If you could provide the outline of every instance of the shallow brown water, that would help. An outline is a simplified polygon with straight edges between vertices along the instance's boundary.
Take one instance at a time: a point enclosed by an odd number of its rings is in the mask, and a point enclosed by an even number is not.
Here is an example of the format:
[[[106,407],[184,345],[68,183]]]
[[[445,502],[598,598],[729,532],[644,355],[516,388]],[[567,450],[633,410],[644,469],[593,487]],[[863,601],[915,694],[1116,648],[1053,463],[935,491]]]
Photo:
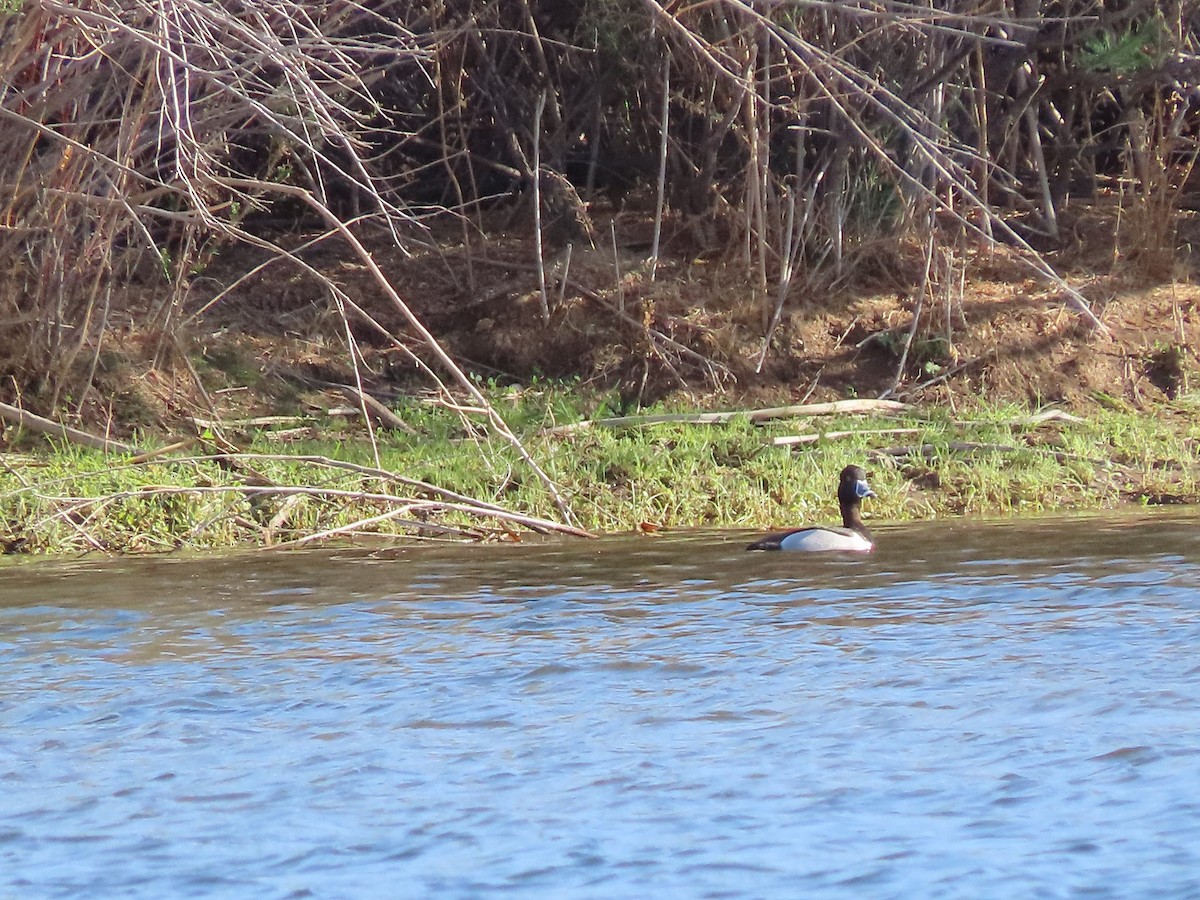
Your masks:
[[[748,536],[716,533],[524,546],[417,548],[379,558],[350,552],[23,565],[0,572],[0,897],[108,896],[355,897],[873,896],[1200,896],[1200,513],[1187,510],[1132,516],[973,524],[948,522],[879,529],[880,551],[864,559],[742,552]]]

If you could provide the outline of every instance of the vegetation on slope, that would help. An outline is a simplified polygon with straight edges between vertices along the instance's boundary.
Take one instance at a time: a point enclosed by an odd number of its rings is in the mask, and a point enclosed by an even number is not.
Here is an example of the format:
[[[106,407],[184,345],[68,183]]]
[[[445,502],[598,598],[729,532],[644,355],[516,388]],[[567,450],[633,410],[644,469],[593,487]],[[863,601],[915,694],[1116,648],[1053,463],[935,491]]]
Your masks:
[[[1195,301],[1171,302],[1149,341],[1130,346],[1131,316],[1115,322],[1106,304],[1126,271],[1159,285],[1190,277],[1200,11],[1192,0],[1128,4],[1070,0],[1042,9],[987,2],[755,4],[722,0],[682,7],[650,0],[490,3],[400,2],[42,2],[0,4],[0,399],[11,408],[126,437],[141,425],[204,440],[199,420],[223,413],[204,363],[268,321],[279,330],[275,349],[305,343],[309,381],[338,381],[367,413],[428,388],[505,448],[477,447],[481,468],[488,454],[515,454],[511,509],[559,520],[607,521],[573,509],[552,456],[509,427],[471,373],[528,381],[538,366],[520,367],[521,348],[552,344],[633,409],[676,389],[813,392],[824,369],[810,375],[803,327],[824,314],[850,321],[837,341],[888,353],[890,374],[820,385],[839,394],[864,387],[893,396],[929,383],[974,392],[989,360],[963,354],[956,342],[985,332],[1001,314],[960,315],[966,284],[998,261],[1030,282],[1014,289],[1074,318],[1079,330],[1047,323],[1047,345],[1106,346],[1176,397],[1194,368]],[[139,384],[189,383],[144,417],[115,373],[143,361]],[[898,321],[868,321],[849,305],[887,284]],[[1137,377],[1082,388],[1139,405]],[[131,338],[153,352],[121,360]]]
[[[892,521],[957,514],[1002,515],[1102,508],[1129,501],[1150,504],[1196,501],[1200,496],[1200,469],[1194,463],[1200,440],[1200,404],[1195,396],[1169,404],[1154,418],[1126,409],[1098,410],[1087,419],[1054,412],[1032,417],[1016,406],[977,405],[952,413],[911,407],[861,414],[779,415],[755,423],[745,412],[715,418],[665,407],[631,417],[586,419],[579,387],[540,383],[528,388],[489,388],[485,391],[567,499],[580,527],[594,533],[696,527],[766,528],[837,517],[831,490],[842,465],[865,462],[878,495],[868,506],[872,521]],[[521,531],[580,533],[557,523],[554,504],[508,443],[494,441],[436,396],[406,399],[399,410],[415,431],[382,433],[375,453],[356,427],[335,441],[337,425],[316,417],[248,426],[244,452],[117,457],[68,446],[52,454],[6,455],[0,474],[0,540],[10,552],[153,551],[240,546],[299,546],[320,540],[371,546],[399,535],[430,540],[516,539]],[[602,414],[611,398],[591,398],[586,406]]]

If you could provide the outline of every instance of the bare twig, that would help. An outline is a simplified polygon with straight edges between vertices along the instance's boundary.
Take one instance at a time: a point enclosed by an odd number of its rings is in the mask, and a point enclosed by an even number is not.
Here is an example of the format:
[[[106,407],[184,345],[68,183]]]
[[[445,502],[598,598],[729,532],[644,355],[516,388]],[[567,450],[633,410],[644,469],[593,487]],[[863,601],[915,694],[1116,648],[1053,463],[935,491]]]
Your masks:
[[[663,60],[662,83],[662,98],[660,120],[659,166],[658,171],[653,235],[651,252],[649,280],[654,283],[659,259],[660,243],[665,200],[666,175],[669,126],[670,100],[670,56],[666,55]]]
[[[772,441],[773,446],[790,446],[814,444],[822,441],[864,436],[920,433],[922,429],[914,428],[894,428],[891,429],[839,430],[795,435],[777,436]]]
[[[569,507],[557,488],[473,382],[454,361],[424,324],[400,296],[375,259],[354,233],[308,191],[291,185],[265,185],[261,182],[235,178],[224,178],[220,180],[235,188],[251,190],[273,189],[279,192],[302,200],[327,221],[328,225],[337,231],[370,273],[375,282],[445,369],[454,379],[486,412],[489,423],[509,442],[550,493],[565,522],[569,524],[575,521]]]
[[[926,249],[925,262],[922,279],[915,296],[912,320],[906,335],[902,351],[892,385],[879,396],[885,399],[895,393],[901,382],[914,337],[919,326],[924,297],[928,288],[934,252],[934,231],[931,223]]]
[[[672,423],[693,424],[725,424],[742,417],[756,423],[775,419],[812,416],[882,412],[897,412],[906,408],[906,404],[895,401],[863,398],[850,400],[770,408],[699,413],[661,414],[652,415],[612,417],[571,423],[547,429],[550,434],[569,434],[595,427],[636,427],[647,425]]]
[[[541,139],[542,117],[547,99],[547,92],[544,88],[539,96],[534,116],[533,127],[533,196],[535,257],[538,276],[540,309],[543,323],[549,323],[549,310],[544,263],[541,207],[542,203],[541,194]]]
[[[4,403],[0,403],[0,419],[26,429],[77,444],[106,452],[112,452],[135,456],[145,452],[138,448],[112,439],[106,436],[98,436],[67,426],[62,425],[23,409]]]

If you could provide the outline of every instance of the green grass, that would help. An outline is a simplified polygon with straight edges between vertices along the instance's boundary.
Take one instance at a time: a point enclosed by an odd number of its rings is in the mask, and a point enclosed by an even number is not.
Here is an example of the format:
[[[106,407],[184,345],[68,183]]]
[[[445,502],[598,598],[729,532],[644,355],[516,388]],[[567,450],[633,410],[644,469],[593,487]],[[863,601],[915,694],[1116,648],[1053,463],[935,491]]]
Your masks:
[[[1092,412],[1086,420],[1020,424],[1029,409],[982,405],[969,410],[915,409],[898,416],[831,417],[753,424],[743,416],[721,425],[659,424],[618,428],[593,427],[561,436],[546,429],[609,413],[616,404],[572,385],[540,384],[521,390],[486,386],[490,399],[567,500],[580,526],[601,534],[646,526],[759,528],[837,519],[833,490],[839,470],[848,463],[864,464],[877,495],[865,508],[870,521],[881,522],[959,515],[994,516],[1108,508],[1124,502],[1195,502],[1200,496],[1200,404],[1194,396],[1159,408],[1152,416],[1118,408]],[[318,455],[370,467],[376,462],[365,433],[326,421],[317,428],[328,440],[282,443],[266,431],[250,436],[248,452],[283,455],[283,459],[246,459],[239,473],[210,460],[173,458],[135,466],[71,446],[39,447],[0,466],[0,541],[14,551],[48,553],[90,551],[147,552],[279,543],[397,509],[379,497],[349,498],[318,493],[323,489],[424,498],[423,492],[364,474],[314,465],[296,457]],[[556,506],[541,482],[509,444],[492,435],[477,417],[468,419],[436,402],[412,397],[395,408],[417,433],[383,432],[378,443],[382,469],[529,515],[558,521]],[[478,538],[505,532],[496,522],[426,506],[364,529],[382,535],[438,535],[438,526],[458,527]],[[852,431],[854,435],[791,448],[771,446],[777,435]],[[254,492],[245,478],[310,490],[306,495]],[[920,450],[899,458],[879,453],[899,445]],[[872,434],[879,429],[903,429],[914,433]],[[667,405],[646,413],[682,411]]]

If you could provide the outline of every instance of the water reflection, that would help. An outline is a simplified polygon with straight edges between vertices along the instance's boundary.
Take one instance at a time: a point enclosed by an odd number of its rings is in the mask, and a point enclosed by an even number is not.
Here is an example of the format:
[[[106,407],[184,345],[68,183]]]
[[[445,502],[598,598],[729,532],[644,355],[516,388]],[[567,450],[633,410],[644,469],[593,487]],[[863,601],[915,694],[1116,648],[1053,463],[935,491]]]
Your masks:
[[[533,896],[867,896],[1192,895],[1200,893],[1197,811],[1200,603],[1197,516],[1187,513],[988,524],[936,523],[879,530],[879,552],[854,559],[743,553],[746,535],[704,534],[565,544],[76,563],[0,569],[0,895],[467,896],[504,892]]]

